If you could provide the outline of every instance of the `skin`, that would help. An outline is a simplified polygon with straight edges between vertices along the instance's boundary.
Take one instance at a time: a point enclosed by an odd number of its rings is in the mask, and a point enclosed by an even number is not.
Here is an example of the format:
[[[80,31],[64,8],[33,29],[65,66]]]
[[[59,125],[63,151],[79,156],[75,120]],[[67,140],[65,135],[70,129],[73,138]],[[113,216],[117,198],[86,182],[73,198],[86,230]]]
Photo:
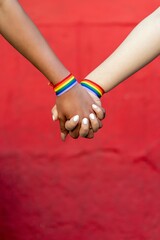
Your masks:
[[[18,51],[34,65],[51,83],[56,84],[66,77],[70,73],[58,58],[46,41],[35,25],[28,16],[23,9],[17,0],[0,0],[0,32],[3,37]],[[96,114],[91,107],[95,102],[91,95],[87,94],[89,93],[83,89],[80,84],[78,84],[72,88],[61,96],[56,98],[56,101],[58,113],[57,116],[60,121],[60,125],[62,133],[66,131],[64,127],[65,121],[69,119],[73,116],[77,114],[80,116],[78,125],[74,129],[72,132],[72,136],[76,139],[79,135],[79,131],[81,124],[81,119],[84,118],[90,119],[89,118],[90,113]],[[88,133],[89,138],[93,137],[93,132],[98,130],[101,125],[100,121],[94,114],[96,123],[96,129],[94,125],[92,130],[92,124],[88,121],[91,128]],[[101,108],[101,112],[104,117],[103,109]]]
[[[85,77],[99,83],[104,89],[106,93],[125,80],[139,70],[145,66],[158,56],[159,56],[160,52],[160,7],[156,10],[137,25],[117,49],[101,64],[94,70],[89,74]]]
[[[67,116],[69,120],[63,119],[61,116],[60,121],[60,123],[61,137],[63,141],[65,140],[68,134],[69,133],[72,138],[78,138],[79,136],[87,138],[93,138],[95,132],[97,132],[99,128],[102,128],[102,122],[99,120],[103,120],[105,116],[105,111],[101,106],[101,102],[99,98],[90,92],[88,90],[88,94],[90,95],[94,102],[92,105],[92,111],[90,110],[89,120],[86,118],[83,118],[83,120],[81,115],[75,115],[79,117],[75,120],[75,116],[71,114],[73,117]],[[59,107],[59,102],[57,101],[55,106],[52,109],[52,117],[54,121],[58,119],[58,115],[57,106]],[[77,92],[80,100],[81,98],[82,94],[81,90],[84,89],[83,90],[85,93],[87,91],[83,88]],[[85,112],[86,107],[86,103],[83,105],[81,102],[81,107]],[[66,95],[63,95],[59,97],[66,97]],[[82,120],[81,124],[79,124],[80,120],[81,118]],[[66,105],[63,105],[65,111]],[[78,129],[75,129],[76,126],[78,126]],[[74,99],[74,95],[73,94],[72,99]],[[93,112],[95,113],[93,119]],[[59,100],[58,97],[57,100]],[[95,116],[96,114],[97,118]],[[67,104],[67,100],[66,103]]]
[[[77,85],[73,87],[75,91],[69,91],[65,94],[63,94],[56,99],[56,104],[58,112],[58,117],[60,122],[60,126],[61,132],[65,135],[67,134],[66,127],[65,129],[65,124],[66,120],[72,118],[75,114],[75,110],[76,108],[76,112],[79,117],[79,121],[80,123],[83,117],[87,118],[90,114],[94,115],[94,119],[95,120],[91,121],[92,131],[91,130],[84,134],[88,136],[88,138],[92,138],[94,136],[94,132],[96,132],[101,126],[101,122],[97,119],[93,113],[92,107],[93,101],[92,97],[91,97],[84,88],[82,88],[80,84],[77,84]],[[78,138],[81,133],[80,128],[81,130],[81,126],[79,123],[74,131],[72,128],[72,132],[69,134],[74,138]],[[72,102],[74,103],[74,107],[72,107],[71,103]],[[78,97],[79,101],[78,103],[77,99]],[[79,104],[81,108],[79,109]],[[82,99],[82,95],[83,97],[83,102]],[[89,115],[88,112],[88,108],[89,110]],[[88,96],[88,94],[89,95],[89,99]],[[88,106],[87,108],[85,107]]]
[[[119,84],[149,63],[154,59],[160,54],[160,8],[157,8],[152,14],[147,17],[137,25],[117,49],[101,64],[94,70],[85,77],[85,78],[97,83],[107,92]],[[71,120],[66,122],[66,128],[69,132],[74,128],[78,122],[74,122],[72,117]],[[83,135],[83,132],[86,132],[86,125],[84,130],[82,124],[81,131],[81,135]],[[54,106],[54,114],[56,110]],[[88,127],[89,130],[89,124]]]

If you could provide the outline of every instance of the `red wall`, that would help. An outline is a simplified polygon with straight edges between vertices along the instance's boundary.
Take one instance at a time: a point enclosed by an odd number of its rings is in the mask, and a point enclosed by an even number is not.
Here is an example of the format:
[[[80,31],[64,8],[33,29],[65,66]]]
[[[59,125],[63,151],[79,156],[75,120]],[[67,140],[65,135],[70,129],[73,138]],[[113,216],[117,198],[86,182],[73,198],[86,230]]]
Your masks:
[[[52,123],[50,111],[55,99],[44,77],[5,41],[2,37],[0,43],[0,59],[1,77],[0,86],[1,90],[0,101],[0,240],[122,240],[160,240],[160,234],[160,113],[159,109],[160,99],[160,82],[159,59],[157,59],[104,97],[103,102],[109,116],[104,121],[104,128],[91,140],[83,139],[75,140],[69,139],[64,143],[60,141],[58,123]],[[62,61],[79,79],[83,77],[107,57],[122,41],[137,23],[159,6],[159,0],[111,0],[84,0],[78,1],[68,0],[34,0],[30,1],[20,0],[23,6],[38,26]]]

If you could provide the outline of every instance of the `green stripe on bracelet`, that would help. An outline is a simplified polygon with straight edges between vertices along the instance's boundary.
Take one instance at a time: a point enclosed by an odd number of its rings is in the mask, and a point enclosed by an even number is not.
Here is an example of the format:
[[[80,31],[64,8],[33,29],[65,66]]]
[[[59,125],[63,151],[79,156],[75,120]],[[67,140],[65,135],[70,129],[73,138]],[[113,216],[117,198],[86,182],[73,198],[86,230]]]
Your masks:
[[[67,77],[55,85],[54,86],[51,82],[49,85],[51,85],[53,88],[57,96],[59,96],[66,92],[70,89],[75,85],[77,84],[77,80],[75,78],[72,74],[69,74]]]
[[[86,79],[85,79],[81,81],[81,85],[87,89],[88,89],[92,92],[97,96],[100,98],[101,96],[102,98],[102,96],[105,92],[102,87],[101,87],[97,84],[96,83]]]

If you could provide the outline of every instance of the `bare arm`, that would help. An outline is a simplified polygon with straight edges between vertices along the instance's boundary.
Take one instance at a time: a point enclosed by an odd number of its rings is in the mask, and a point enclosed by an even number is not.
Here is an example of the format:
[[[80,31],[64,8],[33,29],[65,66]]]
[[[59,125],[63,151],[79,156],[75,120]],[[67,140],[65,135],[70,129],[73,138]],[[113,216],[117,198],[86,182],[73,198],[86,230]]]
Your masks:
[[[150,62],[160,54],[160,8],[159,8],[138,24],[133,30],[119,47],[114,51],[112,55],[108,57],[105,61],[89,74],[86,78],[91,80],[97,83],[104,88],[106,92],[110,90],[114,87],[133,74]]]
[[[17,0],[0,0],[0,32],[5,39],[13,46],[45,75],[53,84],[55,84],[65,77],[69,72],[60,61],[47,43],[42,35],[34,24],[25,12],[20,5]]]

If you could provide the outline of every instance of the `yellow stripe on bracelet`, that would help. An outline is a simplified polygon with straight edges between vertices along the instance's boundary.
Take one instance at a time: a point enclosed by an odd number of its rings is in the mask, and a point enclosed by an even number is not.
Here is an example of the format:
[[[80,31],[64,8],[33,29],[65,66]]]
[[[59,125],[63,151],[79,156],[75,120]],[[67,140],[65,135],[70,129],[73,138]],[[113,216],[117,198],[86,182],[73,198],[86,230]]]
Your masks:
[[[64,86],[70,83],[70,81],[71,81],[75,79],[73,75],[71,74],[59,83],[54,86],[54,88],[55,92],[59,91],[61,88],[66,87]]]
[[[85,79],[81,81],[81,85],[92,92],[97,96],[100,98],[101,96],[102,98],[102,96],[105,92],[103,88],[94,82],[93,82],[89,80]]]
[[[54,85],[51,83],[48,84],[51,85],[53,88],[57,96],[59,96],[66,92],[70,89],[75,85],[77,84],[77,80],[75,78],[72,74],[69,74],[67,77],[55,85]]]

